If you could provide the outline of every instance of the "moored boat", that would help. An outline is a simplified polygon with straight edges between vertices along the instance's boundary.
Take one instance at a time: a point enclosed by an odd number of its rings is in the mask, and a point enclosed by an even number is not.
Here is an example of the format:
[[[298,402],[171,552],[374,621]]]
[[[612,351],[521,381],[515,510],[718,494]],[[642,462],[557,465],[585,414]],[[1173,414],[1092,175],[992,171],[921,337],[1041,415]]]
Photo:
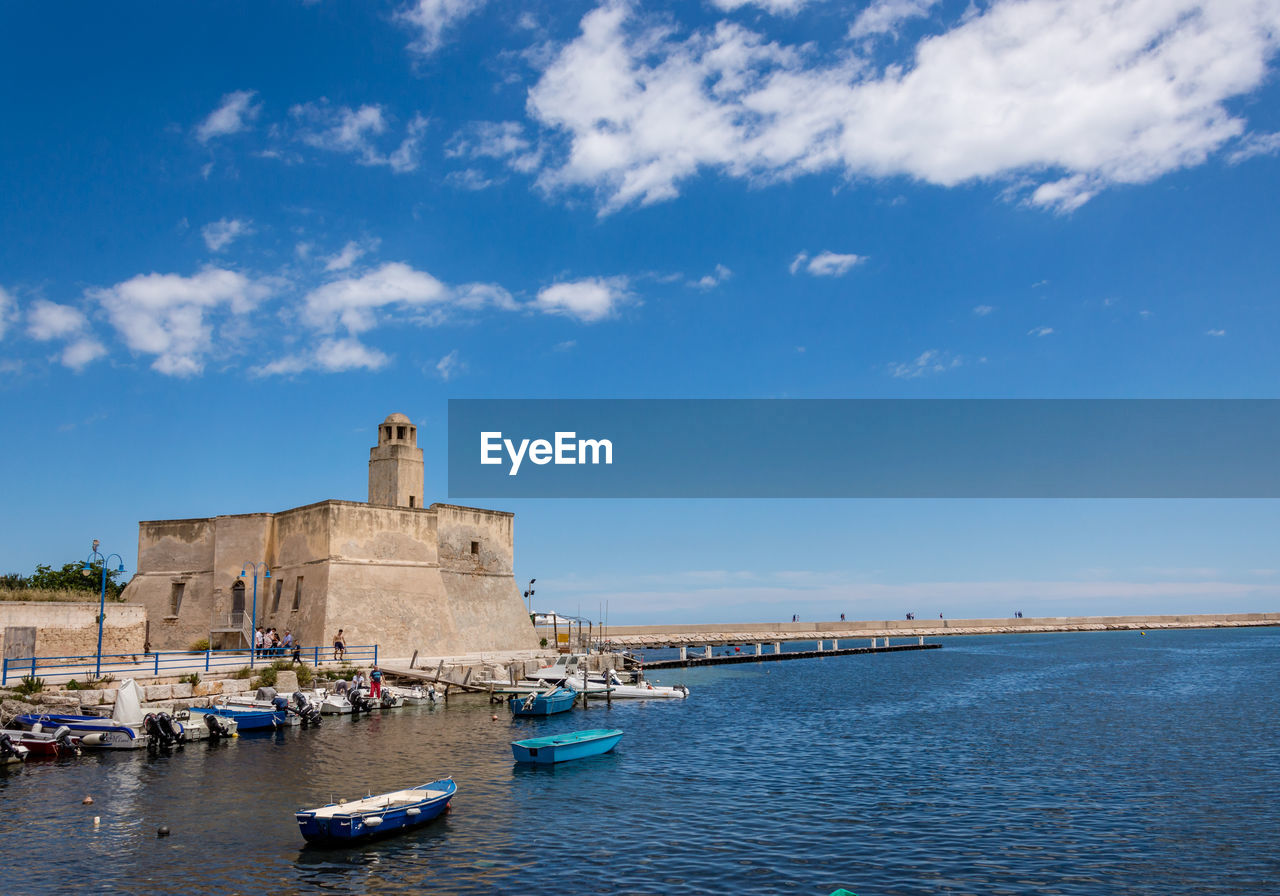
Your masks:
[[[593,729],[511,742],[515,761],[542,764],[552,764],[607,753],[615,747],[623,735],[623,731],[618,729]]]
[[[13,722],[24,728],[54,730],[64,726],[79,738],[82,746],[111,749],[135,749],[181,741],[184,737],[182,726],[162,714],[142,714],[140,689],[133,679],[125,679],[118,688],[112,716],[108,718],[98,716],[34,713],[16,716]],[[151,729],[161,733],[152,738]]]
[[[310,843],[321,845],[340,845],[395,833],[422,825],[444,813],[456,791],[456,784],[450,777],[407,789],[296,812],[296,817],[303,837]]]
[[[439,697],[433,685],[426,688],[420,685],[413,685],[412,687],[396,686],[384,684],[382,689],[384,693],[390,693],[400,698],[405,705],[435,704]]]
[[[33,730],[17,729],[0,730],[0,739],[7,737],[11,743],[25,747],[30,757],[60,757],[80,755],[79,738],[72,734],[70,728],[64,726],[51,731],[44,730],[42,726]]]
[[[509,698],[509,705],[512,713],[517,716],[545,716],[569,710],[573,705],[579,693],[571,687],[563,686],[555,686],[547,690],[531,693],[526,696],[514,695]]]
[[[192,708],[191,713],[212,715],[222,719],[234,720],[237,724],[237,732],[242,733],[251,731],[274,730],[300,723],[298,717],[290,714],[284,709],[280,709],[269,703],[264,706],[256,706],[245,703],[232,703],[224,700],[207,708]]]
[[[25,760],[29,752],[27,748],[21,744],[14,741],[7,732],[0,731],[0,766],[19,763]]]

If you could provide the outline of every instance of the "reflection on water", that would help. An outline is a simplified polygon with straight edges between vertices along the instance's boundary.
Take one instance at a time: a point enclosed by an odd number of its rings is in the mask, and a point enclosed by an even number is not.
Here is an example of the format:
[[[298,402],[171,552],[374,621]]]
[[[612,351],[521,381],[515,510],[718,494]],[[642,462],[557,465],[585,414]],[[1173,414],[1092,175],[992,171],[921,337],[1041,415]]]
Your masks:
[[[0,771],[0,844],[6,894],[61,892],[68,881],[93,882],[94,889],[175,890],[195,894],[260,891],[500,893],[515,892],[694,894],[708,892],[827,893],[841,885],[863,894],[973,893],[1132,894],[1275,892],[1280,866],[1274,857],[1280,753],[1275,733],[1280,717],[1280,630],[1048,634],[947,639],[943,650],[673,670],[661,677],[693,688],[689,701],[617,702],[546,719],[516,719],[478,699],[456,699],[447,707],[413,707],[353,720],[328,716],[318,729],[294,729],[153,755],[114,751]],[[447,774],[458,780],[459,792],[448,815],[411,834],[333,851],[304,847],[292,814],[296,809],[418,784]],[[508,743],[514,739],[598,726],[627,732],[614,754],[552,768],[513,765]]]

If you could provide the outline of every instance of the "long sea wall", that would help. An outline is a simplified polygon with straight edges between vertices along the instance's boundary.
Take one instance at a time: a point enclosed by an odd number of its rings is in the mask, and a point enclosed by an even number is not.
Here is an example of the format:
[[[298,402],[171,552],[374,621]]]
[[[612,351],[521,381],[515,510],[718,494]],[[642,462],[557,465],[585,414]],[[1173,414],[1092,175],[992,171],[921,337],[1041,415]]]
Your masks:
[[[1241,613],[1235,614],[1047,617],[806,622],[745,623],[712,623],[679,625],[609,626],[605,634],[607,640],[621,647],[739,644],[743,643],[872,638],[1051,632],[1276,626],[1280,624],[1280,613]]]

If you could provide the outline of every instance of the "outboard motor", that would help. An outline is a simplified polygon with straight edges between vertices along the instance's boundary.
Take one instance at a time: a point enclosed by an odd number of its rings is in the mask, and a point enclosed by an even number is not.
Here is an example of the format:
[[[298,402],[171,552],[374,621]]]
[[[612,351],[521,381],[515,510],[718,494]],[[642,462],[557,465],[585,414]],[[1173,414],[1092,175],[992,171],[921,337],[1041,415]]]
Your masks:
[[[356,688],[348,692],[347,697],[353,708],[353,713],[366,712],[370,712],[377,704],[371,699],[367,697],[362,689]]]
[[[57,728],[53,734],[53,739],[59,756],[69,754],[76,755],[80,755],[80,748],[77,741],[73,740],[71,729],[64,725]]]
[[[0,734],[0,763],[9,761],[12,757],[21,756],[19,749],[19,745],[14,744],[11,738],[8,734]]]
[[[203,713],[203,719],[209,734],[210,739],[216,739],[230,735],[229,728],[224,721],[212,713]]]
[[[309,703],[305,695],[301,691],[293,693],[293,700],[295,707],[293,710],[297,715],[301,717],[304,727],[310,725],[318,725],[321,721],[321,714],[318,708]]]
[[[184,738],[182,733],[168,713],[150,713],[143,717],[143,729],[150,737],[150,743],[155,746],[166,747],[176,744],[180,744]]]

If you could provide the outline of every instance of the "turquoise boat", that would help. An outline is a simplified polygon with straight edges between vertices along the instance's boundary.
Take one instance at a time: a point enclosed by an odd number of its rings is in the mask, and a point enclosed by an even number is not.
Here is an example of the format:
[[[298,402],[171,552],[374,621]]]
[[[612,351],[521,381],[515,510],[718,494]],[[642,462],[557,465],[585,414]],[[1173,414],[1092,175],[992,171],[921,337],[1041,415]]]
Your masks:
[[[552,764],[607,753],[615,747],[623,735],[623,731],[618,729],[593,729],[511,742],[515,761],[542,764]]]
[[[509,698],[509,705],[512,713],[517,716],[545,716],[571,709],[578,695],[574,688],[561,686],[546,692],[536,692],[526,696],[514,695]]]

